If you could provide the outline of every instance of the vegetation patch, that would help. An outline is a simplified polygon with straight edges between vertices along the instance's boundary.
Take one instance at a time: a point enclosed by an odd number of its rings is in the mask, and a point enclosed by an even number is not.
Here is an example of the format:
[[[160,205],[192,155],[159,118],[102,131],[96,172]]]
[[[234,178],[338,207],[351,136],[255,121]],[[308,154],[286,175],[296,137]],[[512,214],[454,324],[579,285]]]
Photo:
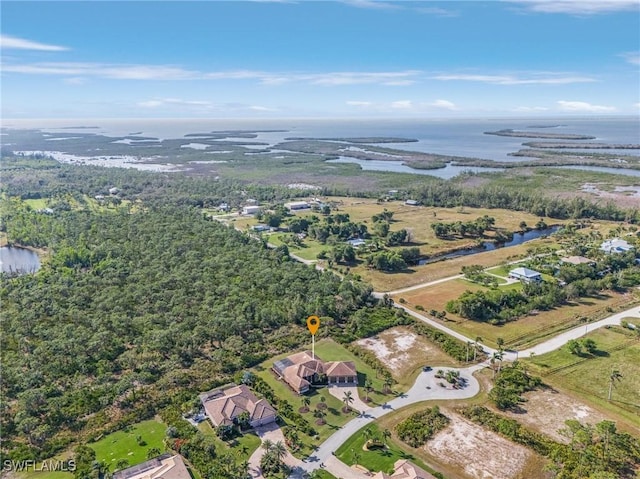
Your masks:
[[[438,432],[447,426],[451,420],[441,413],[438,405],[414,414],[397,425],[395,429],[398,436],[402,441],[415,448],[422,446]]]

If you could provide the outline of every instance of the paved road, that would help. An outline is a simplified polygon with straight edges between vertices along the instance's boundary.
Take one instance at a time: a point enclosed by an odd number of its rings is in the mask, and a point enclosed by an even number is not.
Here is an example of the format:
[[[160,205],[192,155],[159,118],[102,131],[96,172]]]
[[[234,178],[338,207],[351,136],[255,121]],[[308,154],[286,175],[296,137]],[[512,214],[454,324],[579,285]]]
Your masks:
[[[436,370],[420,373],[411,389],[385,404],[371,409],[346,424],[326,440],[300,467],[295,469],[290,478],[300,479],[304,472],[311,472],[324,464],[326,469],[330,472],[335,468],[336,477],[350,477],[339,474],[344,474],[344,467],[335,464],[339,461],[332,454],[350,437],[361,428],[378,418],[409,405],[427,400],[444,399],[449,399],[453,400],[470,398],[476,395],[480,389],[479,383],[472,375],[475,371],[483,368],[486,364],[482,364],[462,369],[452,368],[442,368],[449,370],[456,370],[460,372],[460,376],[465,382],[465,386],[459,389],[454,389],[450,386],[445,388],[438,384],[443,381],[435,378]]]

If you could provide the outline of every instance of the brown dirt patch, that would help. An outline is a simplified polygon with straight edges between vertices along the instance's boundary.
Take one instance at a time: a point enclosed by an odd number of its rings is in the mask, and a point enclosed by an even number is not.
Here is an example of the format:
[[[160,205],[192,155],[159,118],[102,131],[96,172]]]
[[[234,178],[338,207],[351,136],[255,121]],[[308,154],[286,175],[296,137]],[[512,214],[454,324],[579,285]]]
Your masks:
[[[563,393],[553,389],[544,389],[526,393],[522,396],[527,400],[521,407],[527,412],[521,413],[506,412],[506,415],[531,428],[550,437],[559,442],[568,443],[568,438],[558,432],[565,427],[564,421],[574,418],[582,423],[594,424],[608,418],[604,415],[583,403]]]
[[[467,477],[475,479],[513,479],[522,477],[528,462],[534,458],[535,454],[523,446],[517,445],[498,435],[475,424],[456,414],[448,413],[451,423],[447,428],[435,435],[433,439],[428,442],[426,448],[429,454],[438,457],[440,461],[453,467],[460,468]]]
[[[407,328],[401,327],[395,327],[387,330],[373,337],[359,340],[355,343],[373,352],[376,356],[392,373],[396,379],[422,367],[427,364],[448,365],[453,365],[451,358],[443,354],[440,349],[430,342]]]

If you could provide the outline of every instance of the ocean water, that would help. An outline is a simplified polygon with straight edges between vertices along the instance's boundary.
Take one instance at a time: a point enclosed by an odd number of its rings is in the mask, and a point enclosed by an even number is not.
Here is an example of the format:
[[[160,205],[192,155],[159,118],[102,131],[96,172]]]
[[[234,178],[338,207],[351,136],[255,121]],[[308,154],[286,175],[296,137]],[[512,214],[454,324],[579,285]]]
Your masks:
[[[554,140],[505,137],[485,134],[484,132],[511,129],[536,132],[591,135],[596,137],[587,142],[640,144],[640,117],[622,117],[576,118],[472,119],[346,120],[275,119],[271,120],[249,119],[244,120],[190,119],[116,119],[80,120],[3,120],[3,126],[10,128],[36,128],[58,133],[95,133],[110,136],[124,136],[134,134],[162,139],[182,138],[187,134],[227,130],[284,130],[259,133],[257,138],[243,141],[265,142],[272,146],[290,137],[340,138],[349,137],[395,137],[419,140],[415,142],[386,143],[379,146],[412,151],[504,161],[525,161],[529,158],[508,156],[513,152],[526,148],[521,144],[531,141],[550,141]],[[640,150],[584,150],[586,151],[640,156]]]

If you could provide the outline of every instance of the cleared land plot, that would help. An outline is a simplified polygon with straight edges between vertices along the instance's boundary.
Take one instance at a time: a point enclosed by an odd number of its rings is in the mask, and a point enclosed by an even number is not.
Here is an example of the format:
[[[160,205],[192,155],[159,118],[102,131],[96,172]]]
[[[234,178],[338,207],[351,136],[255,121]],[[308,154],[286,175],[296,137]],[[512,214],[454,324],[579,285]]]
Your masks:
[[[571,354],[566,346],[550,353],[525,360],[534,374],[541,374],[544,382],[563,391],[567,391],[601,410],[610,412],[632,427],[636,427],[636,433],[640,435],[640,374],[639,370],[640,360],[640,341],[634,338],[634,333],[619,327],[601,328],[585,336],[596,341],[598,352],[594,357],[584,358]],[[607,401],[611,372],[614,368],[622,374],[622,378],[614,383],[611,401]]]
[[[373,337],[355,341],[358,345],[373,352],[380,361],[391,371],[394,378],[401,384],[408,386],[412,385],[417,375],[426,364],[433,367],[446,366],[459,366],[457,362],[423,337],[404,327],[393,327]]]
[[[621,308],[635,301],[635,295],[609,292],[598,297],[588,297],[554,309],[523,317],[500,326],[465,319],[448,312],[446,326],[472,339],[480,336],[488,346],[497,347],[497,338],[504,338],[506,347],[521,349],[538,343],[549,336],[577,325],[583,324],[583,317],[592,321],[603,318],[611,314],[607,308]],[[483,287],[461,280],[453,280],[392,296],[397,302],[401,297],[406,301],[405,305],[422,314],[426,312],[416,310],[415,305],[421,305],[427,312],[432,309],[443,310],[448,301],[456,299],[466,290],[477,291]]]
[[[546,435],[559,442],[568,443],[569,438],[559,433],[560,429],[564,428],[566,420],[575,419],[583,423],[593,424],[609,418],[601,412],[566,394],[554,389],[550,388],[528,392],[523,395],[527,402],[520,404],[524,412],[501,412],[533,430]]]
[[[437,457],[451,469],[469,478],[478,479],[490,478],[495,479],[540,478],[545,477],[538,469],[538,475],[527,466],[537,459],[535,453],[471,422],[454,413],[444,413],[452,419],[450,425],[445,429],[434,436],[426,445],[426,451],[431,455]]]

